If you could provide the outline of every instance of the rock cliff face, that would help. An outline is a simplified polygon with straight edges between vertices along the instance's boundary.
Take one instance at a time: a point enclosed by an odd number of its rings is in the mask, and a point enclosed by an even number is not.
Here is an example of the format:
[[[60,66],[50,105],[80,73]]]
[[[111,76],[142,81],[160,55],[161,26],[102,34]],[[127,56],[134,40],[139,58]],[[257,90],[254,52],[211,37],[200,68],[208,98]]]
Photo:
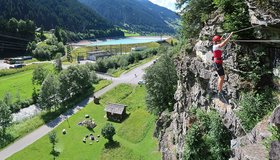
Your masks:
[[[270,135],[266,128],[269,118],[264,120],[253,129],[251,133],[246,134],[240,123],[240,121],[234,111],[240,107],[235,103],[239,97],[239,90],[247,85],[241,82],[240,72],[237,68],[238,64],[237,59],[237,51],[244,49],[254,50],[254,48],[260,44],[231,44],[225,49],[224,66],[226,73],[225,81],[223,89],[228,99],[228,104],[223,103],[216,98],[216,93],[217,73],[212,71],[211,64],[211,59],[212,55],[211,48],[212,44],[209,40],[198,40],[192,53],[187,53],[182,49],[180,56],[176,59],[177,73],[179,77],[177,90],[174,96],[177,102],[174,106],[174,110],[171,114],[163,113],[159,119],[157,131],[160,142],[159,146],[165,160],[183,159],[185,136],[192,121],[189,116],[188,112],[191,107],[196,106],[207,109],[211,107],[216,109],[223,120],[224,124],[232,134],[232,141],[233,159],[253,159],[253,151],[259,151],[264,154],[268,155],[265,150],[264,146],[260,142],[263,138]],[[258,8],[252,0],[247,1],[251,18],[252,25],[260,24],[258,25],[267,24],[260,31],[263,39],[279,38],[280,34],[280,30],[274,28],[278,28],[280,24],[278,20],[279,16],[278,17],[273,14]],[[204,37],[211,37],[224,31],[220,28],[224,18],[223,14],[216,12],[212,18],[208,21],[206,26],[202,30],[200,34],[200,39]],[[270,42],[265,44],[271,54],[271,60],[274,68],[279,67],[280,57],[276,55],[279,44]],[[273,145],[279,148],[279,143],[274,143]]]

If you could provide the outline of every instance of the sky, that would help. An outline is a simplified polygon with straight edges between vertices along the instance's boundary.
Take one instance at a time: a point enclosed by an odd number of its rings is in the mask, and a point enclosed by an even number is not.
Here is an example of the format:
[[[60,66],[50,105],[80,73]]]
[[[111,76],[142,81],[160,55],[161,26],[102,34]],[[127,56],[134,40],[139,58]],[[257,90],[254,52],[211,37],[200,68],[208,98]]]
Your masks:
[[[175,6],[176,0],[149,0],[152,2],[161,6],[165,7],[174,11],[176,11]]]

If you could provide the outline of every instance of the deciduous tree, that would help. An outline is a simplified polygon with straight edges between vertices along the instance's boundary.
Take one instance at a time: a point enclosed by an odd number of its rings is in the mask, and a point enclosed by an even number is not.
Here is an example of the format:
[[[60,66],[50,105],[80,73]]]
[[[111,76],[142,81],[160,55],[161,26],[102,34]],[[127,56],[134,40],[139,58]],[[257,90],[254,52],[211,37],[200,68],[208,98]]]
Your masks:
[[[52,106],[55,106],[55,109],[59,103],[60,99],[58,93],[59,87],[59,83],[58,79],[55,75],[51,74],[49,74],[44,81],[42,85],[42,87],[39,96],[39,103],[41,108],[50,110]]]
[[[114,136],[116,132],[115,133],[115,129],[111,123],[105,123],[107,124],[103,127],[101,132],[103,137],[107,139],[108,139],[109,143],[112,142],[113,142],[113,136]]]
[[[174,63],[170,56],[164,53],[154,65],[148,68],[144,77],[146,84],[147,91],[148,95],[147,94],[146,100],[149,110],[155,113],[159,113],[165,110],[166,109],[172,110],[175,101],[174,98],[174,94],[176,90],[177,82],[177,75]]]
[[[12,117],[10,108],[7,104],[2,101],[0,101],[0,124],[1,134],[2,132],[1,136],[3,139],[4,142],[4,138],[6,133],[6,128],[10,126],[11,125]]]
[[[62,54],[61,53],[57,53],[55,63],[55,68],[57,72],[63,71],[62,70],[62,59],[61,61]]]
[[[41,85],[46,77],[48,73],[48,72],[42,65],[38,65],[33,72],[32,83],[37,85]]]

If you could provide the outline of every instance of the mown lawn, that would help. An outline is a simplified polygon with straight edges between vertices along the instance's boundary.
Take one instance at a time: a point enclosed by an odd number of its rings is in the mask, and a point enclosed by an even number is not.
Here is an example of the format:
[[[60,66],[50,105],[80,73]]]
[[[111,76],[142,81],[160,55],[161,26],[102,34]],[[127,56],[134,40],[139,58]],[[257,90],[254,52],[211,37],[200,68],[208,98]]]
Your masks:
[[[94,89],[94,92],[96,92],[104,88],[112,83],[112,81],[108,80],[100,80],[98,83],[93,85]]]
[[[80,56],[84,56],[86,59],[88,51],[98,50],[102,50],[111,51],[113,53],[118,54],[114,52],[120,52],[120,47],[123,53],[126,53],[131,52],[131,48],[136,47],[143,47],[152,48],[156,48],[160,46],[160,44],[155,42],[150,42],[148,43],[130,44],[117,45],[99,46],[98,47],[92,46],[82,46],[72,51],[71,55],[72,55],[73,60],[76,61],[78,55]],[[73,62],[75,63],[77,62]]]
[[[0,99],[3,99],[5,93],[11,93],[13,101],[16,101],[17,97],[19,96],[21,100],[27,99],[31,99],[32,97],[33,88],[32,79],[34,69],[30,70],[29,70],[22,72],[16,73],[11,75],[0,77]],[[102,80],[97,83],[99,84],[94,85],[95,89],[94,91],[97,91],[111,84],[111,81],[103,80]],[[47,67],[51,72],[53,69],[53,68],[51,64],[49,64],[44,67]]]
[[[39,62],[39,60],[35,58],[30,59],[32,60],[26,60],[25,59],[24,64],[28,64],[34,62]]]
[[[20,99],[30,99],[32,96],[33,89],[32,82],[32,76],[33,70],[28,70],[30,71],[26,71],[8,76],[0,77],[0,96],[2,100],[6,92],[8,92],[12,94],[13,100],[15,101],[17,96],[20,96]]]
[[[125,33],[125,37],[129,37],[138,36],[142,36],[140,34],[132,31],[124,30],[126,29],[120,29]]]
[[[33,69],[32,69],[30,70],[29,70],[21,72],[6,76],[0,77],[0,99],[3,99],[4,95],[8,92],[12,94],[12,100],[15,101],[17,97],[20,97],[21,100],[27,99],[31,99],[32,97],[33,88],[32,81]],[[45,66],[47,69],[52,70],[52,66],[53,65],[49,64]]]
[[[7,128],[7,140],[6,144],[0,144],[0,149],[7,145],[31,132],[46,123],[53,119],[54,119],[58,116],[63,112],[65,112],[65,110],[58,110],[51,113],[44,111],[37,115],[31,118],[18,123],[16,123],[11,126]],[[111,84],[112,82],[108,80],[101,80],[96,84],[94,84],[94,88],[95,88],[94,92],[96,92],[107,86]]]
[[[64,122],[53,130],[57,132],[58,142],[55,148],[58,152],[56,159],[91,160],[99,159],[106,160],[135,160],[139,159],[156,160],[161,159],[161,156],[158,150],[157,140],[153,136],[155,117],[146,111],[145,99],[144,99],[146,92],[144,87],[126,85],[122,84],[113,89],[101,97],[101,104],[98,105],[91,103],[81,110],[81,111],[69,118],[70,128],[68,126],[67,121]],[[104,106],[109,103],[122,103],[125,102],[130,106],[127,108],[130,113],[129,117],[121,123],[117,123],[111,122],[116,129],[117,134],[114,137],[115,143],[114,147],[109,148],[105,148],[107,140],[102,137],[98,138],[99,142],[87,140],[85,144],[82,141],[83,137],[88,134],[93,133],[94,136],[101,135],[101,129],[107,122],[106,118],[104,118],[105,113],[104,110]],[[48,135],[45,136],[23,150],[8,158],[10,160],[16,160],[20,159],[23,160],[36,159],[45,160],[54,159],[53,155],[51,154],[52,146],[49,141]],[[84,120],[85,113],[89,115],[93,118],[97,125],[93,132],[82,126],[76,125],[80,122]],[[64,135],[61,132],[65,128],[68,134]]]

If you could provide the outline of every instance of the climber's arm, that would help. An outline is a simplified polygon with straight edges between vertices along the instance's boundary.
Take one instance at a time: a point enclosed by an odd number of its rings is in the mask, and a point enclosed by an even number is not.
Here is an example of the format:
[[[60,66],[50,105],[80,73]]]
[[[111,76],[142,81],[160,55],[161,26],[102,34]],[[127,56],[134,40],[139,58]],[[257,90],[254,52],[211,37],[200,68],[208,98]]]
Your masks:
[[[219,45],[220,48],[224,47],[228,42],[230,39],[233,33],[232,31],[229,36],[221,43]]]

